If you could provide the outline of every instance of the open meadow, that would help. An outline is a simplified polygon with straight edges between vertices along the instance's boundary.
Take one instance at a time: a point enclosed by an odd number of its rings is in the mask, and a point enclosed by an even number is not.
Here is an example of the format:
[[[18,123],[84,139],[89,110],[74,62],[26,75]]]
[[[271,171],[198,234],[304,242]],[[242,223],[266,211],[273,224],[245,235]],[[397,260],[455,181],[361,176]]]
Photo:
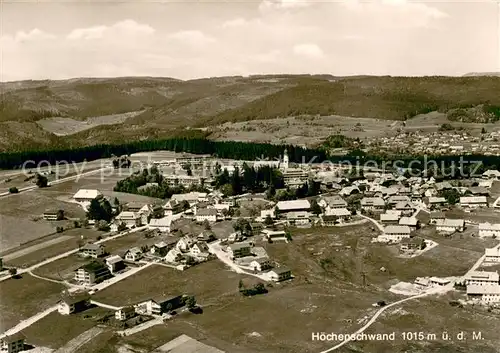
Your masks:
[[[0,293],[1,299],[0,303],[1,321],[1,326],[0,331],[4,332],[17,324],[22,320],[26,319],[34,315],[55,305],[60,298],[62,292],[65,288],[63,285],[38,279],[26,273],[20,278],[6,280],[0,283]]]

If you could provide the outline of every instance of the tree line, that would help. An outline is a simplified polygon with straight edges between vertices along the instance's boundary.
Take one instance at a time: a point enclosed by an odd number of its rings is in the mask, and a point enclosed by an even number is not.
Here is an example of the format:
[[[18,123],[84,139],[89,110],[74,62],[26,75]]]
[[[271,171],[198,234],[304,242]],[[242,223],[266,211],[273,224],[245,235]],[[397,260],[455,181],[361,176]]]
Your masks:
[[[203,184],[198,185],[194,185],[188,188],[181,185],[171,186],[167,183],[163,176],[156,166],[139,171],[128,177],[122,180],[118,181],[113,190],[117,192],[121,192],[141,195],[156,198],[164,199],[169,198],[174,194],[178,194],[192,191],[207,192],[207,191]]]
[[[131,154],[141,152],[147,152],[159,150],[165,150],[198,154],[209,154],[219,158],[246,160],[267,159],[278,159],[286,148],[291,162],[297,162],[308,161],[315,157],[319,161],[323,161],[327,158],[325,152],[317,149],[310,149],[298,146],[263,143],[228,141],[214,141],[203,138],[176,137],[165,139],[155,139],[140,141],[135,141],[119,144],[99,144],[90,146],[71,148],[59,148],[40,150],[42,149],[0,153],[0,169],[13,169],[22,167],[26,161],[31,161],[29,167],[33,167],[43,160],[55,165],[58,161],[76,162],[75,163]]]

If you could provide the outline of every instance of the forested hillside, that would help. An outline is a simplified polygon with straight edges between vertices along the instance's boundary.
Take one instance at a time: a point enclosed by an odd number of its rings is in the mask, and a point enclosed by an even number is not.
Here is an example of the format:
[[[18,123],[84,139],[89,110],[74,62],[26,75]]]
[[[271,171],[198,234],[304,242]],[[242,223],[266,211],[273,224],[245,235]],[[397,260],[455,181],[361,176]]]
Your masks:
[[[0,134],[0,150],[8,151],[54,146],[66,147],[87,146],[100,143],[115,143],[123,139],[130,141],[167,138],[177,135],[187,128],[203,128],[230,122],[309,115],[361,117],[391,120],[406,120],[423,113],[438,111],[449,114],[449,119],[471,122],[489,122],[497,120],[500,116],[500,77],[379,77],[363,76],[351,77],[278,75],[272,76],[228,77],[182,81],[169,78],[141,78],[77,79],[62,81],[26,81],[10,83],[1,83],[0,121],[13,126]],[[74,133],[56,137],[50,129],[51,124],[42,124],[48,118],[58,118],[58,124],[73,124],[97,117],[103,120],[111,114],[137,112],[117,123],[89,124],[87,130],[74,129]]]

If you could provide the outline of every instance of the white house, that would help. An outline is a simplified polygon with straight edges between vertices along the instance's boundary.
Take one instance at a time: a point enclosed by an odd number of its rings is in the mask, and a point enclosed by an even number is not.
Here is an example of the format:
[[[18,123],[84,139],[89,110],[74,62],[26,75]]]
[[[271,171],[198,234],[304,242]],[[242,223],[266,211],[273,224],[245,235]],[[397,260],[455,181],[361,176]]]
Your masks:
[[[403,215],[410,215],[414,212],[415,208],[410,202],[398,202],[394,207],[395,210],[401,211]]]
[[[157,219],[156,218],[152,218],[149,223],[148,226],[149,229],[157,229],[161,232],[163,232],[170,233],[172,224],[172,217],[169,216]]]
[[[419,220],[415,217],[411,217],[403,216],[399,221],[399,225],[406,226],[410,227],[411,230],[415,230],[418,228],[419,224]]]
[[[385,207],[385,202],[382,198],[378,197],[373,198],[369,197],[364,197],[366,198],[361,199],[360,204],[361,204],[361,208],[366,211],[380,211],[384,209]]]
[[[325,211],[325,216],[333,216],[335,220],[342,223],[346,221],[350,218],[351,218],[351,212],[346,208],[327,208]]]
[[[183,253],[179,250],[176,248],[169,250],[168,252],[163,259],[165,262],[174,263],[179,262],[177,261],[183,258]]]
[[[262,219],[266,219],[268,216],[273,219],[277,218],[276,217],[275,210],[273,207],[272,209],[262,210],[261,209],[260,216]]]
[[[384,228],[384,233],[381,238],[390,241],[400,241],[405,238],[410,238],[411,236],[411,231],[410,227],[406,226],[398,225],[389,225]]]
[[[310,201],[303,199],[300,200],[279,201],[276,206],[280,213],[292,212],[303,211],[309,211],[311,207]]]
[[[464,230],[465,226],[465,221],[462,219],[437,219],[435,223],[436,225],[436,230],[439,232],[457,232],[455,231],[461,232]]]
[[[238,243],[232,244],[227,247],[227,252],[230,258],[233,259],[241,257],[249,256],[251,253],[251,247],[249,243],[243,242],[242,243]]]
[[[58,312],[63,315],[69,315],[69,314],[81,311],[85,309],[89,303],[90,297],[88,293],[74,294],[76,295],[67,296],[59,301],[57,308]]]
[[[143,256],[143,254],[139,247],[134,247],[126,251],[125,256],[125,260],[134,262],[140,260]]]
[[[283,230],[275,230],[265,229],[260,232],[264,235],[265,239],[285,239],[286,237],[286,232]]]
[[[80,189],[75,193],[73,197],[74,201],[81,203],[89,203],[93,200],[98,198],[98,197],[102,196],[102,194],[99,190],[91,189]]]
[[[196,241],[197,240],[189,236],[185,236],[180,239],[177,242],[175,246],[176,249],[182,252],[186,252],[194,245]]]
[[[310,213],[306,211],[297,211],[295,212],[287,212],[286,215],[286,219],[288,223],[288,224],[297,226],[306,225],[310,223]]]
[[[467,197],[460,197],[460,206],[464,208],[471,208],[488,207],[488,203],[487,198],[486,196],[469,196]]]
[[[473,284],[472,285],[468,285],[466,290],[468,299],[478,301],[485,303],[496,303],[500,302],[500,285],[486,285],[488,286]]]
[[[500,280],[498,272],[484,271],[471,271],[466,275],[465,280],[465,285],[489,285],[493,284],[498,285],[500,284]]]
[[[178,213],[182,212],[182,203],[175,199],[170,199],[172,200],[167,201],[165,205],[163,207],[165,214],[165,216],[171,216]]]
[[[334,195],[336,196],[327,196],[321,197],[318,203],[319,206],[325,209],[331,209],[346,208],[348,205],[346,201],[340,196],[338,195]]]
[[[118,255],[114,255],[107,257],[105,260],[106,265],[111,273],[113,274],[125,268],[125,266],[122,258]]]
[[[380,222],[384,224],[398,224],[401,216],[401,213],[399,212],[388,212],[380,214]]]
[[[478,227],[479,228],[479,232],[478,233],[479,237],[500,237],[500,223],[495,224],[491,224],[487,222],[483,223],[480,223]]]
[[[129,211],[122,211],[117,217],[116,215],[116,220],[121,223],[123,223],[129,228],[141,226],[143,220],[141,214],[135,212]]]
[[[491,179],[500,180],[500,171],[496,170],[488,170],[484,172],[482,176],[483,176],[483,178]]]
[[[263,258],[258,258],[254,260],[250,263],[250,267],[255,271],[261,272],[266,270],[272,268],[272,265],[269,258],[261,257]]]
[[[485,251],[485,262],[500,262],[500,248],[496,247],[492,248],[486,248]]]
[[[189,250],[190,254],[194,256],[195,257],[199,257],[203,255],[207,256],[209,252],[209,248],[206,242],[200,241],[198,241],[194,243]]]
[[[212,209],[207,208],[203,209],[196,209],[196,213],[195,218],[196,216],[196,222],[200,223],[205,221],[206,220],[210,222],[216,222],[217,220],[217,215],[218,213],[216,209]]]
[[[428,198],[428,206],[432,209],[437,208],[443,206],[447,204],[447,200],[443,197],[438,197],[432,196]]]
[[[116,312],[115,310],[115,318],[120,321],[125,321],[135,316],[136,315],[135,310],[133,306],[129,306],[118,309]]]
[[[277,282],[286,280],[291,278],[291,270],[286,267],[277,267],[279,268],[275,268],[268,272],[269,276],[273,281]]]

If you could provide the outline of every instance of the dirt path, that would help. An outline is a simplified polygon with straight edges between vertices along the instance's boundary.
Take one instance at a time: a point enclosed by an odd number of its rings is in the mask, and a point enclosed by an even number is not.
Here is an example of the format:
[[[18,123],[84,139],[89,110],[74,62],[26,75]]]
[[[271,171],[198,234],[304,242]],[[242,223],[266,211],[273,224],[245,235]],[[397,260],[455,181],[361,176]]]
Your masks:
[[[104,331],[104,328],[97,326],[88,330],[76,337],[71,340],[62,347],[56,350],[54,353],[72,353],[90,341],[102,332]]]

